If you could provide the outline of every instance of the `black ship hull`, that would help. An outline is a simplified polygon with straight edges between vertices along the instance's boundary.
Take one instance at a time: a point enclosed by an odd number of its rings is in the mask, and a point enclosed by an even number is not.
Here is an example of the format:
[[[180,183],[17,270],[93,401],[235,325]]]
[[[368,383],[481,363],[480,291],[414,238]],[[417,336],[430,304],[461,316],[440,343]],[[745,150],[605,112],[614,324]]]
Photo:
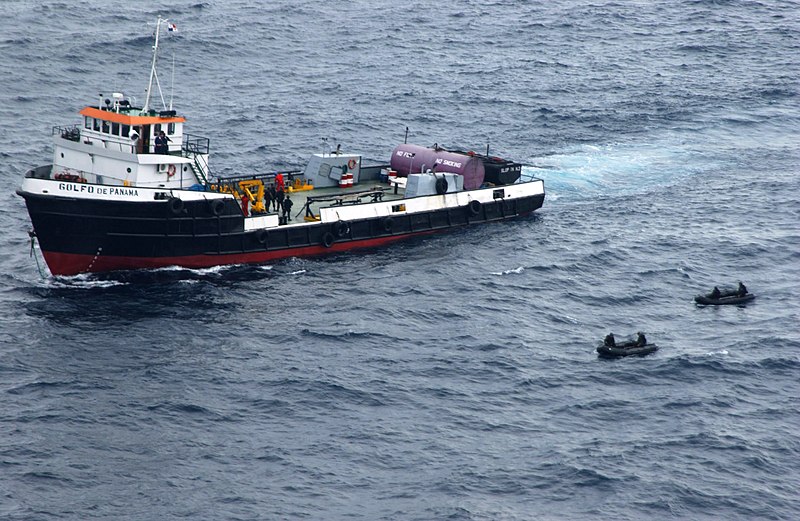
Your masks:
[[[321,255],[355,249],[376,247],[415,236],[441,232],[457,227],[492,221],[500,221],[528,215],[543,205],[544,193],[516,198],[444,208],[435,210],[333,222],[313,222],[245,230],[245,216],[233,198],[185,200],[173,197],[140,201],[126,201],[61,197],[19,191],[26,203],[37,239],[49,268],[54,275],[73,275],[81,273],[176,266],[198,268],[232,264],[263,263],[283,258]]]

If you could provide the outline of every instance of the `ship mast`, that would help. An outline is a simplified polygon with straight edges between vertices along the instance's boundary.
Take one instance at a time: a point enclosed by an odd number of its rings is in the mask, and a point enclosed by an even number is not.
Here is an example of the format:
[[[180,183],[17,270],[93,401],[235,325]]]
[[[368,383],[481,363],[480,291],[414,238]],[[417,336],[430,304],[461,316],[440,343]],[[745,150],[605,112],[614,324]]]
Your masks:
[[[145,101],[143,109],[144,113],[148,112],[153,80],[155,78],[162,100],[162,104],[164,104],[163,98],[163,94],[161,94],[161,90],[156,71],[157,57],[159,41],[160,29],[161,24],[168,22],[168,19],[162,19],[158,17],[155,33],[155,41],[153,47],[153,56],[148,86],[146,92]]]

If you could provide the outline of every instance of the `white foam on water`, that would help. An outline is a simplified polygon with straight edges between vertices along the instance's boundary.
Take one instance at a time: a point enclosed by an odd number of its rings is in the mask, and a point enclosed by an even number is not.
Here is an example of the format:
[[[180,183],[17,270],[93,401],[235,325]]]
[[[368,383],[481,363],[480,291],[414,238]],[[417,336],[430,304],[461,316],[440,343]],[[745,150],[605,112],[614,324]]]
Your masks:
[[[223,272],[228,271],[236,265],[223,265],[221,266],[216,266],[207,268],[195,269],[189,269],[183,268],[199,275],[208,275],[219,274]]]
[[[69,288],[88,289],[105,288],[117,286],[124,286],[129,284],[116,280],[98,280],[90,278],[93,274],[81,274],[69,277],[59,276],[43,280],[43,285],[50,288]]]
[[[583,145],[575,149],[531,159],[532,165],[523,167],[523,176],[532,176],[544,179],[549,201],[555,201],[563,198],[578,199],[599,196],[629,195],[672,185],[684,177],[696,173],[699,169],[697,161],[693,160],[694,152],[679,144],[659,143],[617,143],[602,145]]]
[[[170,266],[152,269],[153,271],[160,272],[186,272],[198,275],[213,275],[220,274],[239,265],[221,265],[205,268],[189,268],[178,266]]]
[[[511,273],[517,274],[521,273],[524,271],[524,267],[521,266],[514,269],[511,269],[505,270],[501,272],[493,272],[490,274],[499,276],[513,274]]]

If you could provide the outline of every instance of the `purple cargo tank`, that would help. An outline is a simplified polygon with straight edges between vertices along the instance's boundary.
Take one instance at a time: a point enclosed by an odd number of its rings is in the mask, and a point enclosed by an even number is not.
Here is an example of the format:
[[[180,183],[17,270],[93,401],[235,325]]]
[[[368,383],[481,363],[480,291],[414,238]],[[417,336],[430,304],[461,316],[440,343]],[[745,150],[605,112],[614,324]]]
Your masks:
[[[396,170],[399,176],[406,176],[410,174],[430,170],[434,172],[449,172],[464,176],[464,190],[470,190],[479,188],[483,184],[485,172],[483,162],[478,158],[463,154],[451,152],[438,148],[428,148],[417,145],[407,144],[401,144],[394,149],[390,162],[392,170]]]

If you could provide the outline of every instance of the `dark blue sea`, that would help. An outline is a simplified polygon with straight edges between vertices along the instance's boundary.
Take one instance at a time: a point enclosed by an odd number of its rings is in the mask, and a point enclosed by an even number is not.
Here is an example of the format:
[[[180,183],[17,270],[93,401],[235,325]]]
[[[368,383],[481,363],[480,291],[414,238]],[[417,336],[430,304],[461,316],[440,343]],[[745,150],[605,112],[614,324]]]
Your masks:
[[[796,0],[476,1],[171,0],[157,10],[148,2],[2,0],[0,4],[0,227],[0,520],[441,520],[792,520],[800,518],[800,7]],[[328,141],[383,163],[409,127],[409,142],[485,151],[520,161],[546,182],[546,205],[531,218],[474,227],[367,252],[204,270],[174,269],[66,278],[52,278],[28,239],[29,219],[17,189],[26,170],[51,161],[51,126],[78,123],[78,110],[117,90],[144,100],[155,20],[160,15],[177,24],[178,33],[162,34],[159,76],[164,94],[188,120],[188,132],[210,137],[214,170],[225,176],[300,167]],[[598,359],[594,347],[611,330],[621,339],[640,330],[662,348],[647,358]],[[758,298],[746,307],[697,308],[693,296],[741,280]]]

